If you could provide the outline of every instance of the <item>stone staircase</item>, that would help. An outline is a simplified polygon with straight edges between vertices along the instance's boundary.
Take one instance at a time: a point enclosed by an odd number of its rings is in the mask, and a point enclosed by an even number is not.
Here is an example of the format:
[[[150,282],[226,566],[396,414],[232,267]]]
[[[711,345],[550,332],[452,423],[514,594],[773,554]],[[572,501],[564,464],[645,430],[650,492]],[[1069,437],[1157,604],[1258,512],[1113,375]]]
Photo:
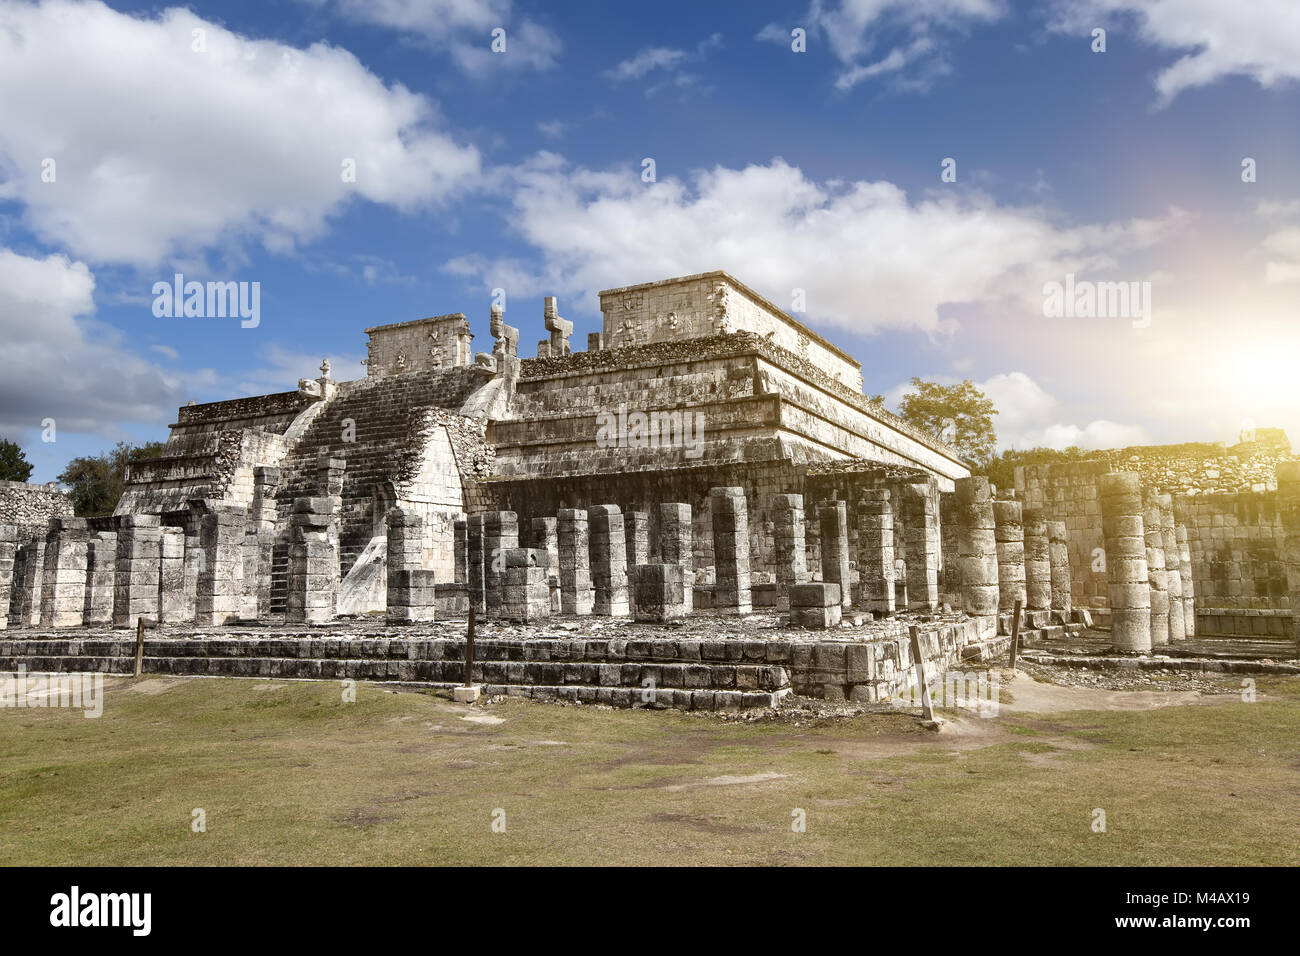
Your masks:
[[[427,409],[459,409],[484,379],[468,367],[456,367],[434,372],[427,370],[343,383],[338,394],[310,425],[283,460],[281,480],[274,494],[282,527],[292,510],[294,498],[320,495],[316,463],[322,454],[345,460],[340,528],[341,571],[344,576],[375,533],[374,499],[376,487],[397,478],[402,468],[422,453],[423,447],[411,433],[412,420]],[[287,589],[287,545],[282,540],[275,547],[271,610],[274,615],[283,613]],[[345,434],[356,440],[345,441]]]

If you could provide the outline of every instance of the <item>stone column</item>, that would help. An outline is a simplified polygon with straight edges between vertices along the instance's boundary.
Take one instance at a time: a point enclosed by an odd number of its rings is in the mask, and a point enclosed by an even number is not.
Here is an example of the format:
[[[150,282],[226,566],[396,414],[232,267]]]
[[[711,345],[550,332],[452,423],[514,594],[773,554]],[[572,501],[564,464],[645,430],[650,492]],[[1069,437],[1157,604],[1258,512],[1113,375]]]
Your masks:
[[[544,550],[531,548],[518,548],[507,551],[502,610],[502,616],[510,620],[530,622],[549,618],[551,611],[551,600],[546,563],[548,556]]]
[[[460,584],[468,584],[468,522],[467,518],[455,519],[453,523],[454,573],[454,582]]]
[[[26,627],[39,625],[46,544],[45,537],[37,537],[19,550],[15,563],[21,565],[21,577],[16,566],[14,587],[18,593],[11,597],[10,614],[10,625]]]
[[[4,630],[7,626],[17,547],[17,526],[10,524],[0,524],[0,630]]]
[[[992,502],[995,525],[995,537],[999,574],[999,607],[1002,612],[1012,612],[1018,599],[1024,607],[1027,603],[1026,573],[1024,563],[1024,535],[1022,505],[1020,501],[1009,499],[997,499]]]
[[[743,487],[715,487],[710,490],[710,507],[715,570],[714,606],[725,613],[748,614],[752,612],[747,505]]]
[[[434,621],[436,608],[434,572],[423,568],[423,520],[417,511],[398,506],[389,510],[385,517],[387,546],[386,561],[386,618],[391,623],[408,623]]]
[[[955,479],[955,513],[957,528],[957,546],[961,585],[962,609],[969,615],[984,619],[983,631],[987,632],[989,623],[997,616],[1000,592],[994,516],[990,486],[986,477]]]
[[[1181,564],[1174,521],[1172,496],[1164,493],[1158,497],[1161,538],[1165,555],[1166,575],[1169,608],[1168,615],[1168,639],[1171,643],[1185,640],[1185,629]]]
[[[793,626],[815,629],[825,629],[839,626],[842,619],[842,599],[839,593],[839,585],[835,583],[813,582],[794,585],[791,590],[791,622]]]
[[[594,604],[594,593],[590,568],[588,516],[586,510],[576,509],[560,509],[557,519],[557,530],[562,613],[573,615],[591,615]]]
[[[158,515],[122,515],[118,520],[113,616],[113,624],[117,627],[134,626],[140,617],[158,621],[159,605],[161,530]]]
[[[548,517],[532,518],[532,538],[535,549],[541,552],[543,560],[538,563],[545,570],[546,583],[550,593],[551,606],[550,611],[556,614],[563,612],[559,577],[558,518]]]
[[[1129,472],[1115,472],[1100,475],[1098,481],[1111,615],[1112,645],[1115,650],[1145,652],[1151,651],[1151,593],[1142,510],[1140,475]]]
[[[842,607],[851,607],[851,578],[848,539],[847,506],[845,501],[827,500],[821,503],[818,510],[820,533],[821,563],[823,582],[839,584],[840,588]]]
[[[481,615],[486,613],[485,590],[486,586],[484,552],[484,515],[472,515],[467,518],[467,558],[468,596],[470,604]]]
[[[598,505],[590,508],[590,544],[595,614],[609,616],[627,616],[630,611],[627,583],[626,548],[624,517],[618,505]]]
[[[194,621],[194,608],[187,600],[184,563],[185,551],[185,529],[174,527],[161,528],[160,547],[160,594],[159,623],[174,624]]]
[[[1176,524],[1175,529],[1177,543],[1179,550],[1179,564],[1183,595],[1184,629],[1184,639],[1192,639],[1196,633],[1195,602],[1195,589],[1187,529],[1185,524]]]
[[[686,611],[683,568],[678,564],[639,564],[634,570],[632,586],[636,593],[633,605],[635,609],[634,620],[645,622],[660,623],[683,619]]]
[[[40,622],[43,627],[63,628],[80,627],[83,621],[88,554],[88,536],[86,519],[71,517],[50,519],[47,533],[40,612]]]
[[[512,511],[495,511],[484,514],[484,539],[483,550],[484,572],[484,594],[487,617],[497,617],[501,612],[505,580],[505,552],[519,547],[517,514]]]
[[[112,621],[114,600],[114,586],[117,534],[112,532],[102,532],[91,537],[88,542],[88,559],[85,603],[83,609],[83,624],[87,626],[110,625]]]
[[[895,612],[895,567],[893,517],[890,491],[882,488],[863,489],[857,506],[858,522],[858,565],[863,606],[874,613],[886,614]]]
[[[1048,533],[1051,582],[1051,608],[1060,615],[1060,623],[1068,623],[1072,613],[1071,573],[1069,564],[1068,533],[1065,521],[1052,520],[1047,523]]]
[[[1290,606],[1292,615],[1292,635],[1300,654],[1300,461],[1289,461],[1276,464],[1278,506],[1284,537],[1284,557]]]
[[[693,611],[694,570],[693,553],[694,546],[691,505],[687,503],[664,503],[659,506],[660,557],[663,564],[680,566],[682,573],[682,587],[684,614]]]
[[[219,626],[238,621],[243,579],[243,542],[246,517],[242,509],[223,506],[209,506],[200,519],[200,547],[202,555],[197,580],[195,603],[195,623],[200,626]],[[295,504],[295,512],[300,501],[321,503],[322,499],[299,499]],[[329,511],[323,514],[328,535]],[[312,575],[324,574],[323,569],[307,571]],[[328,616],[333,617],[332,604]],[[333,576],[337,579],[337,564]]]
[[[629,570],[639,565],[649,563],[649,523],[650,517],[647,512],[629,512],[624,515],[626,557],[626,565]]]
[[[777,587],[777,609],[783,611],[790,610],[790,590],[794,585],[806,582],[808,578],[807,569],[804,503],[802,494],[781,494],[774,497],[774,542],[775,576]]]
[[[1052,603],[1052,570],[1050,554],[1050,542],[1046,517],[1040,509],[1027,509],[1023,512],[1024,526],[1024,551],[1026,586],[1026,608],[1032,611],[1049,611]]]
[[[1155,647],[1167,644],[1169,640],[1169,597],[1162,527],[1162,519],[1159,499],[1155,488],[1147,486],[1142,488],[1143,523],[1150,596],[1151,645]]]
[[[937,503],[927,482],[902,485],[904,521],[905,559],[907,571],[908,608],[925,612],[935,612],[939,605],[940,538]]]
[[[257,541],[255,594],[255,606],[250,615],[261,621],[270,621],[275,532],[277,517],[277,507],[275,493],[280,480],[281,472],[279,468],[264,466],[254,467],[254,492],[249,511],[249,530],[256,534]]]
[[[289,549],[288,591],[286,609],[286,623],[325,623],[335,618],[339,571],[335,550],[330,538],[332,522],[329,499],[325,497],[299,497],[294,500]],[[202,599],[204,587],[200,580],[199,614],[203,613]],[[205,544],[209,534],[205,521],[204,536]]]

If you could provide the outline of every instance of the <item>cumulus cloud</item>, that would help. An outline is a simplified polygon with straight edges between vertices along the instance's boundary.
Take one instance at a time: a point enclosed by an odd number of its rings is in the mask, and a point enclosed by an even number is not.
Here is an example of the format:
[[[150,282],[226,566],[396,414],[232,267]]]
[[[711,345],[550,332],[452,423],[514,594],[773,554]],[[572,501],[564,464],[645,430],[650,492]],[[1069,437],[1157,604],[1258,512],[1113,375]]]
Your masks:
[[[803,20],[788,26],[806,26],[811,36],[824,39],[841,66],[835,85],[845,91],[866,80],[890,75],[894,90],[926,91],[936,77],[952,72],[946,58],[947,36],[976,24],[997,21],[1007,12],[1003,0],[839,0],[838,4],[814,0]],[[759,32],[756,39],[789,44],[791,31],[786,25],[770,23]],[[884,37],[897,38],[894,44],[881,43]]]
[[[631,57],[620,62],[604,74],[613,82],[618,83],[639,79],[660,72],[666,75],[666,81],[650,86],[646,92],[651,95],[667,84],[681,88],[694,86],[699,80],[698,76],[683,69],[684,65],[701,61],[705,58],[710,50],[722,44],[722,34],[715,33],[698,43],[694,50],[668,47],[652,47],[644,48]]]
[[[1185,90],[1210,84],[1226,76],[1246,76],[1265,88],[1300,79],[1300,5],[1291,0],[1257,0],[1249,5],[1211,0],[1072,0],[1057,7],[1054,28],[1063,31],[1087,31],[1120,14],[1137,23],[1141,40],[1170,51],[1185,51],[1180,58],[1160,71],[1155,80],[1160,105],[1166,105]]]
[[[554,67],[563,45],[554,32],[532,19],[515,17],[512,0],[301,0],[314,6],[325,8],[350,21],[369,24],[416,36],[430,48],[447,52],[460,68],[471,75],[482,76],[496,70],[548,69]],[[500,54],[491,51],[492,31],[498,28],[506,30],[506,50]]]
[[[118,333],[93,321],[94,277],[86,265],[58,254],[35,259],[0,248],[0,339],[5,345],[0,387],[0,428],[10,434],[41,429],[43,420],[53,418],[58,432],[109,434],[123,423],[165,424],[183,399],[182,381],[124,346]]]
[[[1169,230],[1170,222],[1141,220],[1077,227],[1058,226],[1039,208],[1002,206],[978,192],[942,192],[914,199],[890,182],[815,182],[781,159],[740,169],[720,167],[695,172],[687,182],[670,177],[652,185],[641,182],[639,168],[598,171],[573,166],[553,153],[541,153],[510,173],[513,183],[511,226],[540,254],[541,263],[463,255],[445,264],[447,270],[522,294],[582,295],[594,304],[596,291],[630,282],[725,269],[784,307],[792,303],[795,288],[805,290],[807,319],[862,334],[888,327],[917,329],[934,336],[953,329],[953,319],[940,314],[944,305],[1012,300],[1027,314],[1041,314],[1044,281],[1113,265],[1113,256],[1152,244]]]
[[[1020,449],[1045,447],[1059,450],[1076,445],[1086,450],[1121,447],[1151,443],[1151,438],[1143,427],[1098,419],[1081,426],[1059,420],[1062,410],[1061,403],[1024,372],[1017,371],[994,376],[979,385],[999,412],[995,419],[999,447]]]
[[[23,202],[25,222],[41,237],[95,263],[120,263],[146,267],[223,243],[255,239],[278,251],[323,234],[330,216],[355,197],[407,209],[442,200],[478,181],[480,155],[441,129],[433,103],[398,84],[387,86],[345,50],[319,43],[302,50],[271,41],[246,39],[181,8],[170,8],[152,19],[121,14],[98,2],[49,1],[0,7],[0,196]],[[345,182],[344,162],[355,162],[355,182]]]

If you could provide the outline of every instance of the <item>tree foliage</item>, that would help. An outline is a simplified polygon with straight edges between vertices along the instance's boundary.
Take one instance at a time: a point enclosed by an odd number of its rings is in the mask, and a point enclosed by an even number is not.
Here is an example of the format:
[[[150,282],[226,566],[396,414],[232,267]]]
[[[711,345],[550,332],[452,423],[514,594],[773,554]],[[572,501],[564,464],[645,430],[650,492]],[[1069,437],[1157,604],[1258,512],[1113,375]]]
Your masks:
[[[124,491],[127,465],[131,462],[159,457],[164,447],[163,442],[150,442],[136,447],[120,441],[110,452],[93,457],[80,457],[72,459],[62,473],[58,476],[58,480],[70,488],[70,498],[77,517],[94,517],[111,515]]]
[[[992,461],[997,438],[992,418],[997,412],[991,400],[969,379],[955,385],[943,385],[914,377],[911,381],[912,390],[900,400],[898,414],[906,421],[953,446],[972,464],[980,468]]]
[[[0,480],[25,482],[29,480],[33,467],[27,460],[20,446],[10,440],[0,439]]]

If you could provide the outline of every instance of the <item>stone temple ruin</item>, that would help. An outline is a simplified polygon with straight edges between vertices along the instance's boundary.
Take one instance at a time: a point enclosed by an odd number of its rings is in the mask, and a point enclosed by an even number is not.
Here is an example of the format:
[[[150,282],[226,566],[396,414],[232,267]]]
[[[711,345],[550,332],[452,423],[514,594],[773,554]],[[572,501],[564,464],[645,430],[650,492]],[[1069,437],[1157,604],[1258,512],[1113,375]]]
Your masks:
[[[151,626],[145,666],[157,672],[482,683],[492,692],[604,702],[703,708],[769,706],[790,690],[831,699],[886,700],[905,691],[917,651],[938,669],[1005,651],[1017,603],[1024,646],[1046,647],[1107,623],[1113,653],[1143,654],[1184,644],[1207,628],[1291,638],[1300,594],[1300,462],[1279,461],[1274,488],[1236,497],[1171,495],[1141,472],[1105,461],[1019,469],[1015,489],[994,490],[945,445],[865,398],[859,362],[729,275],[716,272],[602,291],[603,329],[577,351],[554,298],[546,298],[536,358],[519,357],[519,332],[491,309],[492,351],[475,353],[466,315],[457,313],[369,328],[364,378],[335,381],[328,363],[292,391],[180,408],[162,457],[134,464],[114,517],[78,519],[50,487],[5,484],[0,506],[0,668],[130,670],[139,620]],[[465,675],[465,629],[471,608],[481,624],[473,672]]]

